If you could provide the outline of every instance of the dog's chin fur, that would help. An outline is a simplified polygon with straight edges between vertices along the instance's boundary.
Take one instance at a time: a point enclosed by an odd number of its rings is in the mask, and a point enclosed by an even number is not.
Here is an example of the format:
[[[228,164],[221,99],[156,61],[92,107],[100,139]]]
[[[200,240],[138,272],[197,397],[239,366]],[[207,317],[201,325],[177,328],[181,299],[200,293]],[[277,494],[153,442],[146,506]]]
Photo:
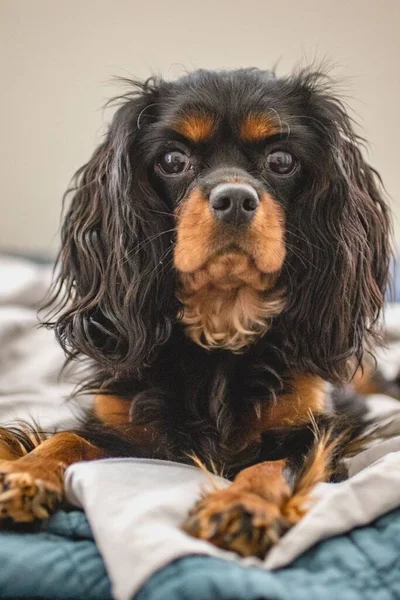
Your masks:
[[[240,252],[230,251],[214,258],[196,272],[188,274],[184,273],[180,274],[180,285],[179,299],[183,306],[182,322],[186,329],[186,334],[197,344],[207,349],[219,348],[239,352],[268,331],[273,317],[278,315],[283,310],[285,303],[283,291],[273,289],[276,275],[263,273],[258,270],[250,257]]]

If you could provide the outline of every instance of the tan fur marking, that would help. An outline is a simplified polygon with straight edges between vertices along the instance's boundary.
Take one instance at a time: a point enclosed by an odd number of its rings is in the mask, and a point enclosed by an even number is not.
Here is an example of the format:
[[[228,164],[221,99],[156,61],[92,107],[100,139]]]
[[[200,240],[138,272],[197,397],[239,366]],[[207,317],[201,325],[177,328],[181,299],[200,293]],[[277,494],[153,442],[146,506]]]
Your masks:
[[[247,240],[246,239],[247,246],[251,255],[254,259],[257,266],[262,272],[273,273],[278,273],[281,269],[286,255],[285,242],[285,220],[282,207],[268,194],[266,193],[261,196],[259,207],[254,218],[252,219]]]
[[[174,253],[174,263],[179,272],[192,272],[200,268],[207,259],[212,241],[216,236],[216,225],[209,207],[209,203],[200,190],[196,188],[183,202],[179,207],[176,213],[177,221],[177,238]]]
[[[250,113],[243,121],[240,127],[240,136],[243,141],[250,142],[256,142],[264,139],[268,137],[281,132],[281,127],[275,116],[262,113]]]
[[[325,409],[326,397],[326,384],[321,378],[307,375],[299,375],[294,377],[291,383],[293,387],[293,392],[279,396],[274,404],[265,409],[261,409],[261,414],[255,427],[259,430],[265,431],[269,429],[291,427],[297,426],[309,422],[311,415],[322,413]]]
[[[239,231],[226,229],[215,220],[209,208],[208,200],[196,188],[177,210],[177,240],[174,252],[174,264],[179,273],[180,285],[179,297],[184,306],[183,322],[187,327],[187,333],[195,342],[207,348],[218,347],[239,351],[253,341],[268,329],[272,317],[280,313],[284,307],[283,292],[271,291],[285,259],[284,228],[284,217],[281,207],[266,193],[261,198],[258,210],[248,227]]]
[[[0,449],[0,461],[5,460],[9,461],[10,460],[15,460],[19,458],[19,457],[23,455],[23,451],[19,452],[18,450],[11,447],[6,444],[3,444],[3,442],[1,442]]]
[[[8,429],[5,427],[0,427],[0,460],[15,460],[29,453],[30,449],[38,446],[47,439],[45,434],[41,432],[35,432],[28,424],[26,427],[22,424],[17,429],[19,430],[20,436],[12,429]],[[23,443],[24,439],[27,445]]]
[[[24,457],[23,457],[14,462],[20,466],[25,465],[31,473],[35,470],[40,471],[44,468],[43,478],[46,479],[45,475],[46,471],[46,460],[58,461],[65,467],[75,462],[87,460],[93,460],[105,457],[105,453],[101,450],[77,434],[69,432],[61,432],[53,435]]]
[[[314,446],[306,459],[301,472],[297,478],[292,494],[284,506],[282,512],[286,519],[292,523],[298,522],[306,513],[311,506],[313,501],[312,492],[317,484],[328,481],[332,474],[332,457],[341,439],[331,440],[329,432],[316,439]]]
[[[101,420],[110,425],[127,424],[129,421],[129,417],[130,403],[123,398],[115,396],[103,394],[99,394],[95,396],[94,403],[94,411],[96,416]]]
[[[239,351],[252,342],[268,329],[272,317],[280,313],[284,305],[283,295],[277,292],[273,293],[268,292],[274,281],[274,276],[259,273],[249,258],[242,254],[232,252],[216,258],[210,265],[192,275],[181,274],[182,289],[180,298],[184,306],[183,322],[187,327],[187,334],[199,345],[207,348],[221,347],[235,351]]]
[[[180,119],[173,124],[173,129],[188,139],[194,142],[200,142],[209,139],[214,134],[216,123],[214,117],[205,113],[191,113],[181,117]]]
[[[375,365],[365,362],[364,362],[363,366],[358,368],[351,381],[351,384],[360,395],[367,395],[383,393],[383,395],[387,391],[376,376],[376,370]]]
[[[105,423],[118,428],[123,435],[127,435],[139,443],[145,445],[149,448],[155,447],[159,441],[160,437],[154,426],[150,425],[137,425],[131,420],[135,418],[130,412],[131,406],[130,402],[125,398],[106,394],[99,394],[95,396],[94,407],[94,412],[97,417]]]
[[[0,460],[15,460],[26,454],[26,452],[19,440],[15,436],[5,428],[0,428]]]

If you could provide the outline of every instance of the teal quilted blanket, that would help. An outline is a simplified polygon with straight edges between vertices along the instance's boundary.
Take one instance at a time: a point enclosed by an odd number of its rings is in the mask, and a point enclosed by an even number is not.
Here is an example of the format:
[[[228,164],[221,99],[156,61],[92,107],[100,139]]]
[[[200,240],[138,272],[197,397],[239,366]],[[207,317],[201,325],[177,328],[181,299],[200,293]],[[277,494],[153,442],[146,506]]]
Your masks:
[[[0,598],[18,599],[22,598],[59,599],[106,600],[111,598],[110,584],[100,555],[94,542],[87,520],[81,511],[64,512],[59,510],[39,531],[1,531],[0,536]]]
[[[400,599],[400,509],[396,509],[367,526],[356,529],[347,534],[320,543],[305,553],[288,567],[271,572],[254,567],[244,567],[232,562],[210,557],[192,556],[178,560],[153,575],[136,596],[135,600],[394,600]],[[0,533],[0,598],[17,599],[25,598],[58,599],[107,600],[113,598],[110,583],[84,514],[80,511],[64,512],[60,511],[39,532],[4,531]]]

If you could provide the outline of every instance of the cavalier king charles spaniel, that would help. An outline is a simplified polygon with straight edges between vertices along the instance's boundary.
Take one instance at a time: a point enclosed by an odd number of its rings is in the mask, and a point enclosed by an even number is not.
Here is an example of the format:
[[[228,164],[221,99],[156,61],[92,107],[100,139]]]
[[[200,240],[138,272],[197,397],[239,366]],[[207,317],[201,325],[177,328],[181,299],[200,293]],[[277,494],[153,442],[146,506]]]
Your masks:
[[[148,457],[201,464],[234,480],[229,488],[213,491],[200,499],[183,525],[188,533],[240,554],[264,556],[272,544],[305,513],[314,483],[346,476],[342,458],[352,452],[365,434],[361,403],[345,402],[339,389],[350,380],[379,335],[378,320],[384,300],[389,258],[389,217],[378,174],[364,160],[352,121],[325,75],[307,70],[285,77],[253,68],[233,71],[197,71],[171,82],[152,78],[144,83],[130,82],[130,91],[119,99],[120,103],[104,140],[87,163],[77,172],[63,223],[58,278],[54,286],[55,314],[49,321],[69,358],[88,357],[92,368],[82,387],[95,393],[95,404],[78,429],[46,437],[17,429],[2,429],[0,445],[0,519],[23,522],[44,518],[63,500],[62,482],[64,469],[73,462],[113,456]]]

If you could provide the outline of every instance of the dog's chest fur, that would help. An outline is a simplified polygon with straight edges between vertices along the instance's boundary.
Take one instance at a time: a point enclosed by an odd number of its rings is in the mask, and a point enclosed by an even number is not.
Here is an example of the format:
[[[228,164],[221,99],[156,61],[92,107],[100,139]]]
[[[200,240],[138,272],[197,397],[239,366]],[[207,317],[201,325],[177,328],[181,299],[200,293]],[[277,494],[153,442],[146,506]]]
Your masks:
[[[178,330],[173,335],[133,395],[130,414],[132,423],[151,427],[154,432],[152,440],[153,449],[160,457],[184,461],[186,455],[195,454],[203,461],[233,469],[250,463],[259,458],[263,445],[263,430],[262,421],[269,407],[287,392],[287,368],[277,348],[272,343],[251,347],[246,353],[238,354],[220,350],[207,351],[195,345]],[[274,427],[268,441],[269,452],[275,453],[273,438],[277,434],[281,444],[281,439]],[[117,390],[126,397],[132,397],[127,388]]]

